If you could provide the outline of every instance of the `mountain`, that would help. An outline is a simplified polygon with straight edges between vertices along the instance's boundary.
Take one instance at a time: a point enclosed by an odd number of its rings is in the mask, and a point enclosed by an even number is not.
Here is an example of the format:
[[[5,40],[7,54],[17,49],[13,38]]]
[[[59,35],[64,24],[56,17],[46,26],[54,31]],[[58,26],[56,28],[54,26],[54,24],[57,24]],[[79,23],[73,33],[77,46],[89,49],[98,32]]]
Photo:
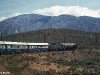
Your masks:
[[[52,16],[47,16],[35,14],[22,14],[24,15],[20,15],[15,17],[10,18],[0,22],[0,32],[4,34],[2,35],[7,35],[19,33],[24,32],[38,30],[52,28],[65,28],[79,30],[90,32],[100,32],[100,18],[95,18],[86,16],[82,16],[78,17],[70,15],[66,15]]]

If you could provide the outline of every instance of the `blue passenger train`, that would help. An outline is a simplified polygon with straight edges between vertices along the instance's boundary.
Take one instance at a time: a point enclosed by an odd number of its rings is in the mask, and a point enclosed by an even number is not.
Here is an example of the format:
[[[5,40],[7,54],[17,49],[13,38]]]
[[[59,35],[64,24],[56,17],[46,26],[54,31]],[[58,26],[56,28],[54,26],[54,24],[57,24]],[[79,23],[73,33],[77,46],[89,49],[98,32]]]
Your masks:
[[[53,51],[66,50],[73,50],[77,49],[77,45],[74,43],[51,43],[53,44],[45,43],[30,43],[22,42],[18,42],[4,41],[0,41],[0,54],[9,53],[18,53],[29,52],[42,51]]]

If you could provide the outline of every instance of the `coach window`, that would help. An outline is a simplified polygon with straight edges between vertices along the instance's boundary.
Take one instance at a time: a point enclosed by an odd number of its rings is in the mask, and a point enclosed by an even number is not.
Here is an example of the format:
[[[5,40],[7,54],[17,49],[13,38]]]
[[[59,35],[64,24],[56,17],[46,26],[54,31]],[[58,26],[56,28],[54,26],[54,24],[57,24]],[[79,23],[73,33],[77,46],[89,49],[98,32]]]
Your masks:
[[[5,48],[5,45],[0,45],[0,48]]]
[[[19,48],[19,45],[16,47]]]
[[[7,48],[11,48],[11,46],[9,45],[7,45]]]
[[[5,48],[5,46],[3,45],[1,45],[1,48]]]
[[[2,48],[5,48],[5,45],[2,45]]]
[[[31,47],[34,48],[34,46]]]
[[[4,48],[4,45],[0,45],[0,48]]]
[[[12,44],[10,47],[12,48]]]
[[[1,44],[0,47],[1,49]]]
[[[31,47],[32,49],[32,46]]]
[[[32,46],[28,47],[31,48],[32,48]]]
[[[37,48],[37,46],[33,46],[33,48]]]
[[[44,46],[47,48],[48,48],[48,46]]]

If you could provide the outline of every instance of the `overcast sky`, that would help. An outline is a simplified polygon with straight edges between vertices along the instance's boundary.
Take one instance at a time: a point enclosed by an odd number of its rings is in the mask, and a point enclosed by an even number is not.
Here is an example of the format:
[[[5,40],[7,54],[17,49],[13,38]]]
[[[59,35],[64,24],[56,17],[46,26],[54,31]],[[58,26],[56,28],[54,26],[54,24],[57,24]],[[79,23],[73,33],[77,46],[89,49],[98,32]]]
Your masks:
[[[4,20],[4,19],[19,15],[24,14],[31,14],[29,13],[33,14],[32,13],[50,16],[57,16],[63,14],[68,14],[78,16],[86,16],[99,17],[100,19],[100,0],[0,0],[0,21]]]

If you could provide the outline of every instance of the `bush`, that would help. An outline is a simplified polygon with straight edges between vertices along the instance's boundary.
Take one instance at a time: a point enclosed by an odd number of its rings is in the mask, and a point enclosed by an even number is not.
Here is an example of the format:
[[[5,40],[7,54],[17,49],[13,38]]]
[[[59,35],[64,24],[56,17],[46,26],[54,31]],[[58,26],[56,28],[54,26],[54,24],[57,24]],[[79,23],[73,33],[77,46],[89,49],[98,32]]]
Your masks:
[[[7,64],[6,68],[12,73],[15,75],[21,75],[21,70],[18,66],[19,60],[14,57],[18,56],[14,54],[13,56],[13,54],[11,55],[8,56],[8,55],[5,57],[6,61],[5,61]]]

